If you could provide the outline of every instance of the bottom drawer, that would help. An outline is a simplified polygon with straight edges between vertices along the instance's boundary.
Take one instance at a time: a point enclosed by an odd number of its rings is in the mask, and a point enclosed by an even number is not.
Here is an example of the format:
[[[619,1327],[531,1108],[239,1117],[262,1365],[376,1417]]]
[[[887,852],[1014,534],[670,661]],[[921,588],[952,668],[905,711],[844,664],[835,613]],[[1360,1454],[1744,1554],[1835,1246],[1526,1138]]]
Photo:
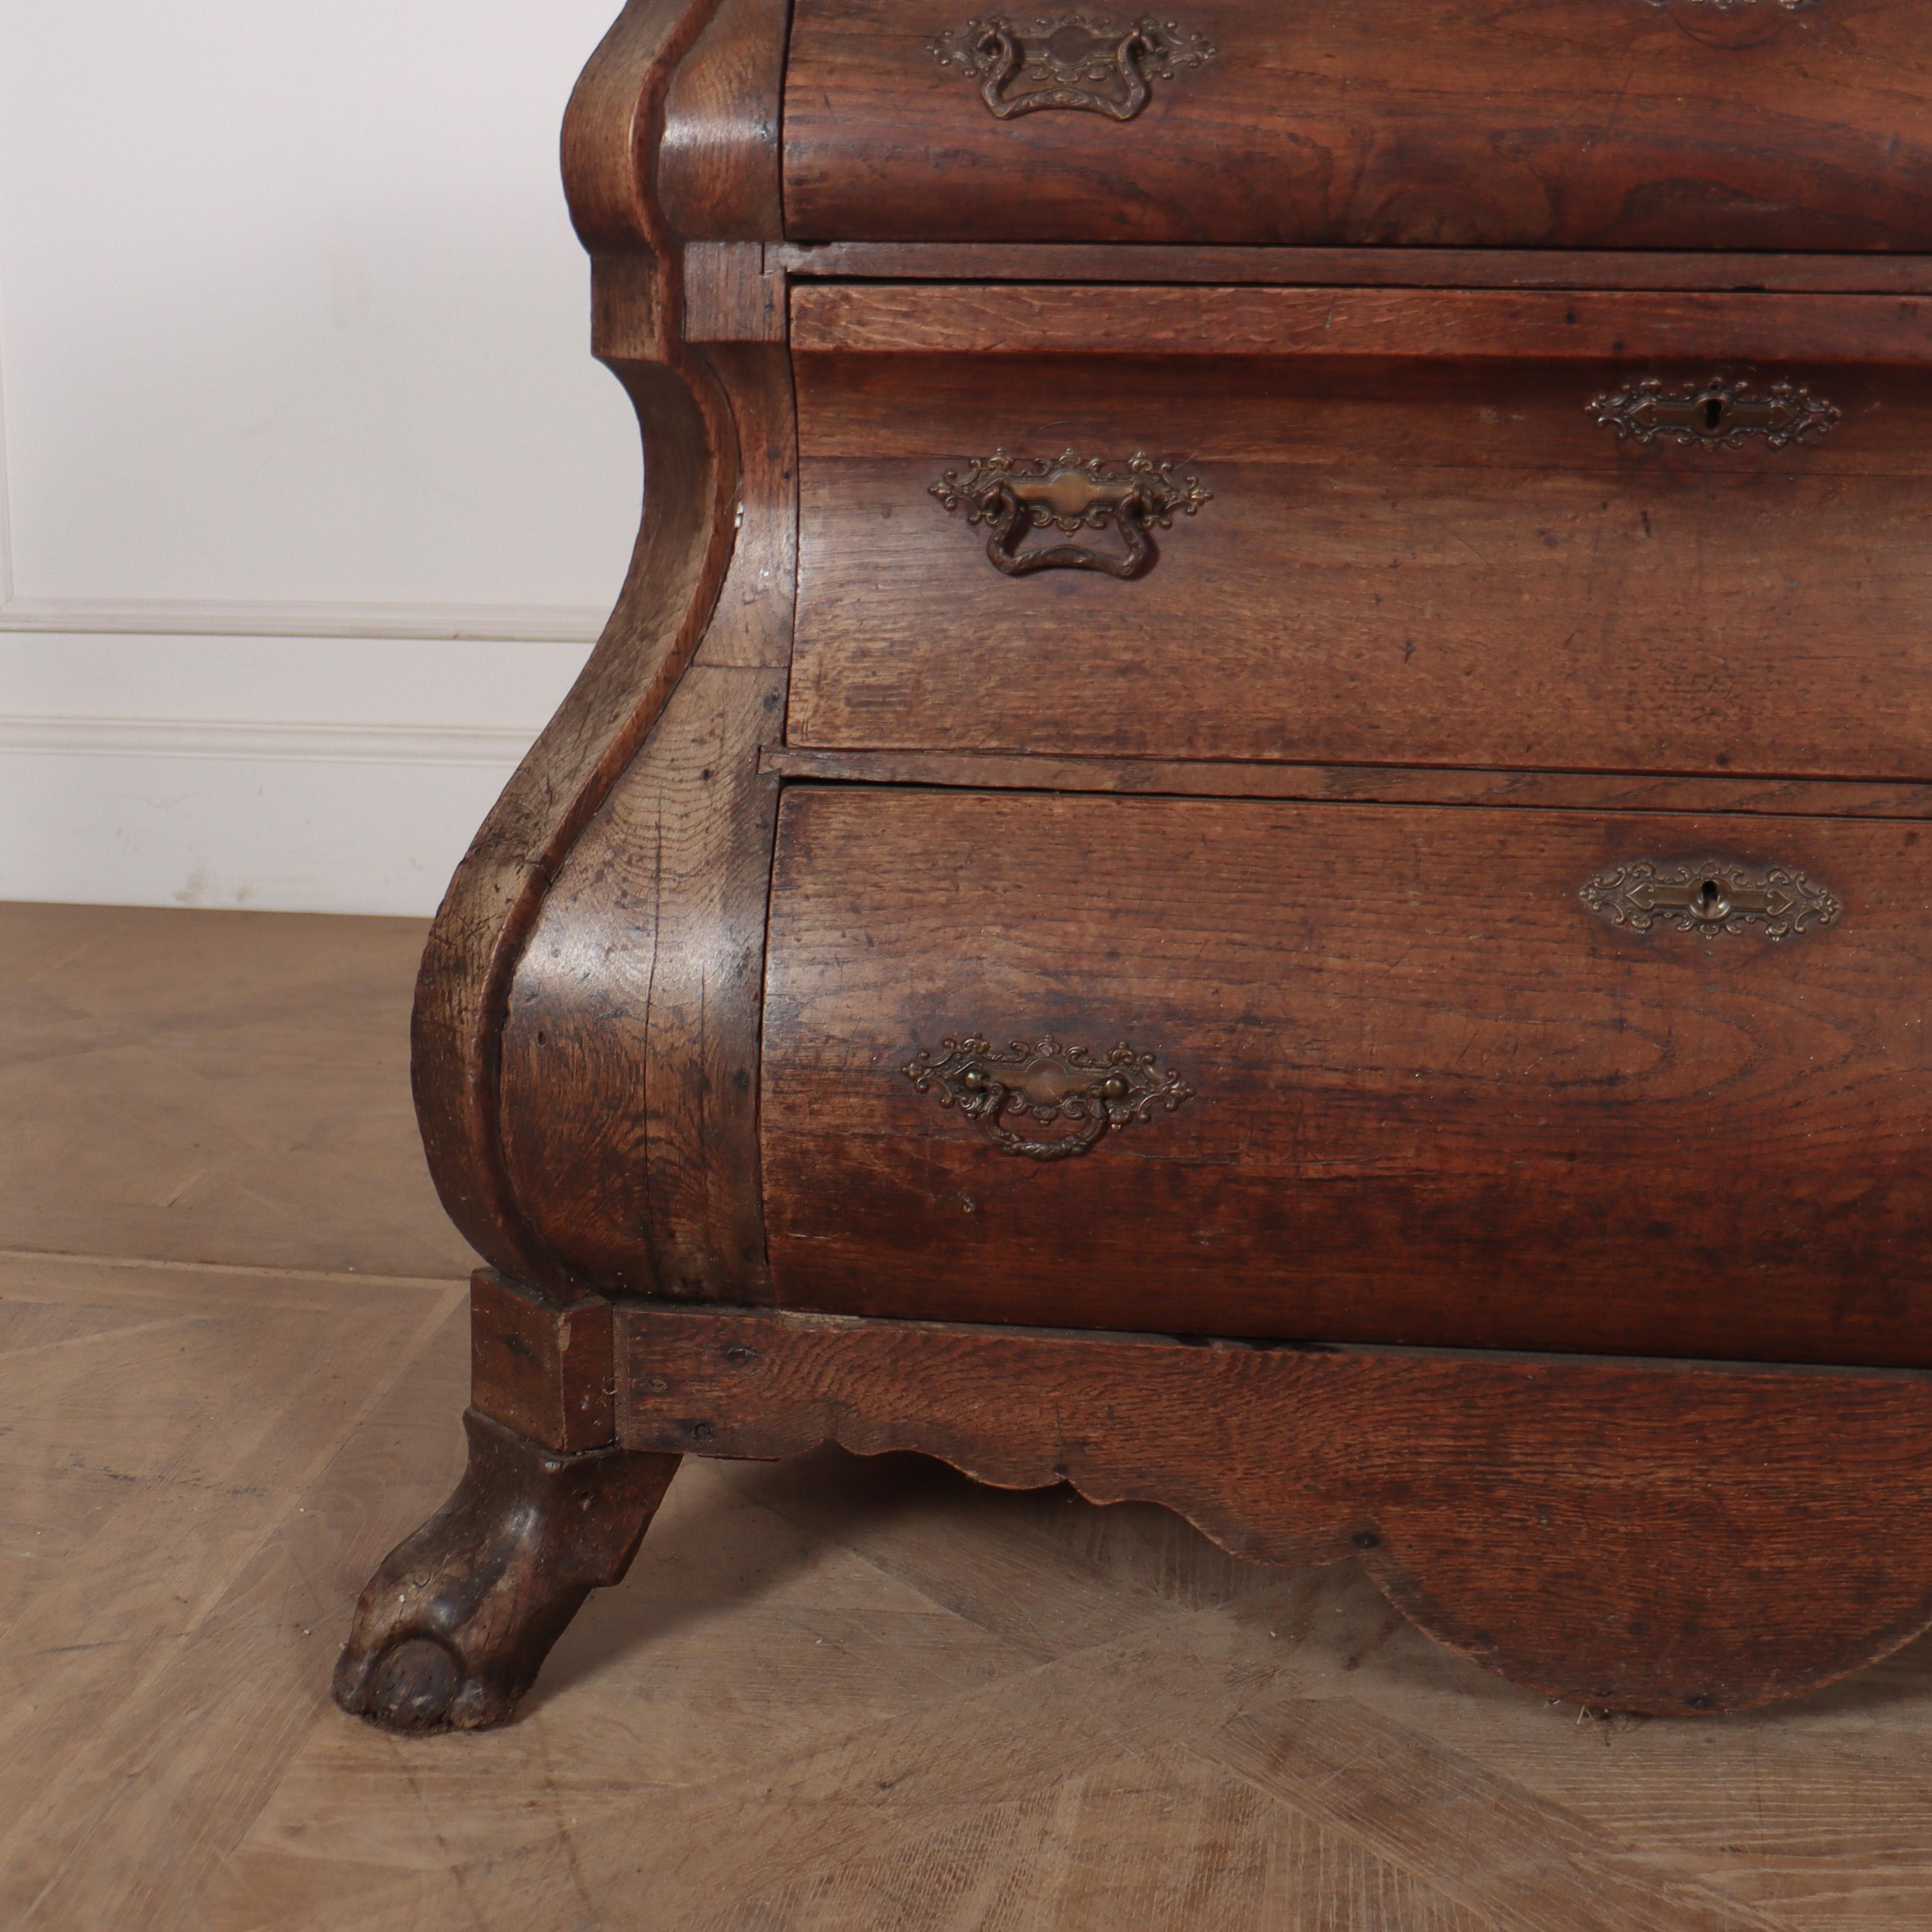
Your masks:
[[[1932,845],[1908,822],[1071,796],[796,786],[783,800],[771,914],[760,1126],[772,1275],[780,1303],[799,1310],[1302,1340],[1932,1365],[1932,1208],[1922,1000],[1932,936]]]

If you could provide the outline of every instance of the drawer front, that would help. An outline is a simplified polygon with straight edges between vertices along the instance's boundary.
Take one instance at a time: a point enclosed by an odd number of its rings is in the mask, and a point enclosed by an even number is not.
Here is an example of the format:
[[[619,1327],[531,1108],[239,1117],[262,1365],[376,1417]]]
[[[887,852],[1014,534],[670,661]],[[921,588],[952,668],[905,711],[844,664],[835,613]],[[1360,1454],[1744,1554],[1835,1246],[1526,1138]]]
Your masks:
[[[1923,994],[1932,946],[1932,843],[1902,823],[1064,796],[797,786],[783,800],[769,953],[760,1130],[772,1280],[785,1306],[871,1315],[1360,1342],[1932,1365],[1932,1198]]]
[[[1932,776],[1932,375],[1913,368],[1450,358],[800,355],[801,572],[788,740],[802,747],[1926,779]],[[1810,426],[1778,431],[1769,398],[1787,380]],[[1013,526],[991,468],[1001,452],[1028,500]],[[1046,476],[1066,452],[1100,464],[1101,484]],[[1150,554],[1136,565],[1125,522],[1138,521]],[[1671,406],[1696,422],[1658,429]],[[1723,439],[1699,434],[1715,408]]]
[[[961,0],[796,0],[784,108],[786,224],[794,238],[1895,250],[1932,248],[1932,21],[1917,0],[1550,0],[1507,6],[1452,0],[1196,0],[1169,20],[1114,10],[1028,8],[1005,14]]]

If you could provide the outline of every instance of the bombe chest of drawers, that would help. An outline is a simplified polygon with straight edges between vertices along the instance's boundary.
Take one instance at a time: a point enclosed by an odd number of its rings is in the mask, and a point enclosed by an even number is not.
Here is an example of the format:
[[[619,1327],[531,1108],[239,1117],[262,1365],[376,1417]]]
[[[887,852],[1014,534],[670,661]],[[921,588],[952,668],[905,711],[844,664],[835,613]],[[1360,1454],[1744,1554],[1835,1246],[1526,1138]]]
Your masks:
[[[1174,18],[1093,7],[976,14],[962,0],[633,0],[585,72],[565,128],[565,175],[592,270],[595,346],[636,404],[647,486],[634,567],[590,664],[476,839],[434,928],[418,992],[415,1077],[429,1156],[447,1208],[478,1250],[469,1470],[451,1502],[377,1571],[337,1673],[345,1707],[404,1728],[502,1720],[590,1588],[620,1578],[681,1456],[921,1450],[989,1482],[1165,1504],[1239,1555],[1285,1564],[1356,1560],[1423,1629],[1539,1691],[1640,1712],[1735,1709],[1808,1689],[1885,1654],[1932,1622],[1932,14],[1912,0],[1191,0]]]

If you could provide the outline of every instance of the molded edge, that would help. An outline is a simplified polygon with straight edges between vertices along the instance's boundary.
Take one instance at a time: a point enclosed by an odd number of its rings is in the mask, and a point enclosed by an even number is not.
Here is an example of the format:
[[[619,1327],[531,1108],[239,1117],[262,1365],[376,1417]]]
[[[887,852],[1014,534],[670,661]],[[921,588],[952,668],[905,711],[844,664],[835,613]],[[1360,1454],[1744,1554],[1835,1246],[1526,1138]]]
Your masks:
[[[790,1456],[831,1442],[865,1455],[912,1450],[1000,1487],[1037,1488],[1066,1481],[1092,1502],[1161,1504],[1238,1557],[1306,1565],[1357,1555],[1397,1609],[1446,1646],[1528,1688],[1594,1706],[1664,1715],[1740,1710],[1820,1687],[1880,1659],[1932,1624],[1932,1376],[1911,1372],[1806,1370],[1394,1350],[1316,1350],[1130,1336],[631,1306],[618,1308],[618,1437],[630,1449],[761,1458]]]

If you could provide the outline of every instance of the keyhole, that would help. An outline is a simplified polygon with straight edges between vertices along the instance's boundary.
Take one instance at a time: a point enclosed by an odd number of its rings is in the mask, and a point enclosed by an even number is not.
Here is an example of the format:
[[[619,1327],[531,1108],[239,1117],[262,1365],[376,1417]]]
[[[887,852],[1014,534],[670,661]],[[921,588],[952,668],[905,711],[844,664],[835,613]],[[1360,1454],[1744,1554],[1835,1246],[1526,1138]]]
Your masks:
[[[1708,432],[1714,432],[1718,430],[1723,422],[1726,410],[1726,402],[1723,398],[1709,397],[1705,399],[1702,406],[1704,426]]]
[[[1719,880],[1708,878],[1701,882],[1690,908],[1693,916],[1708,923],[1718,924],[1728,917],[1732,908]]]

